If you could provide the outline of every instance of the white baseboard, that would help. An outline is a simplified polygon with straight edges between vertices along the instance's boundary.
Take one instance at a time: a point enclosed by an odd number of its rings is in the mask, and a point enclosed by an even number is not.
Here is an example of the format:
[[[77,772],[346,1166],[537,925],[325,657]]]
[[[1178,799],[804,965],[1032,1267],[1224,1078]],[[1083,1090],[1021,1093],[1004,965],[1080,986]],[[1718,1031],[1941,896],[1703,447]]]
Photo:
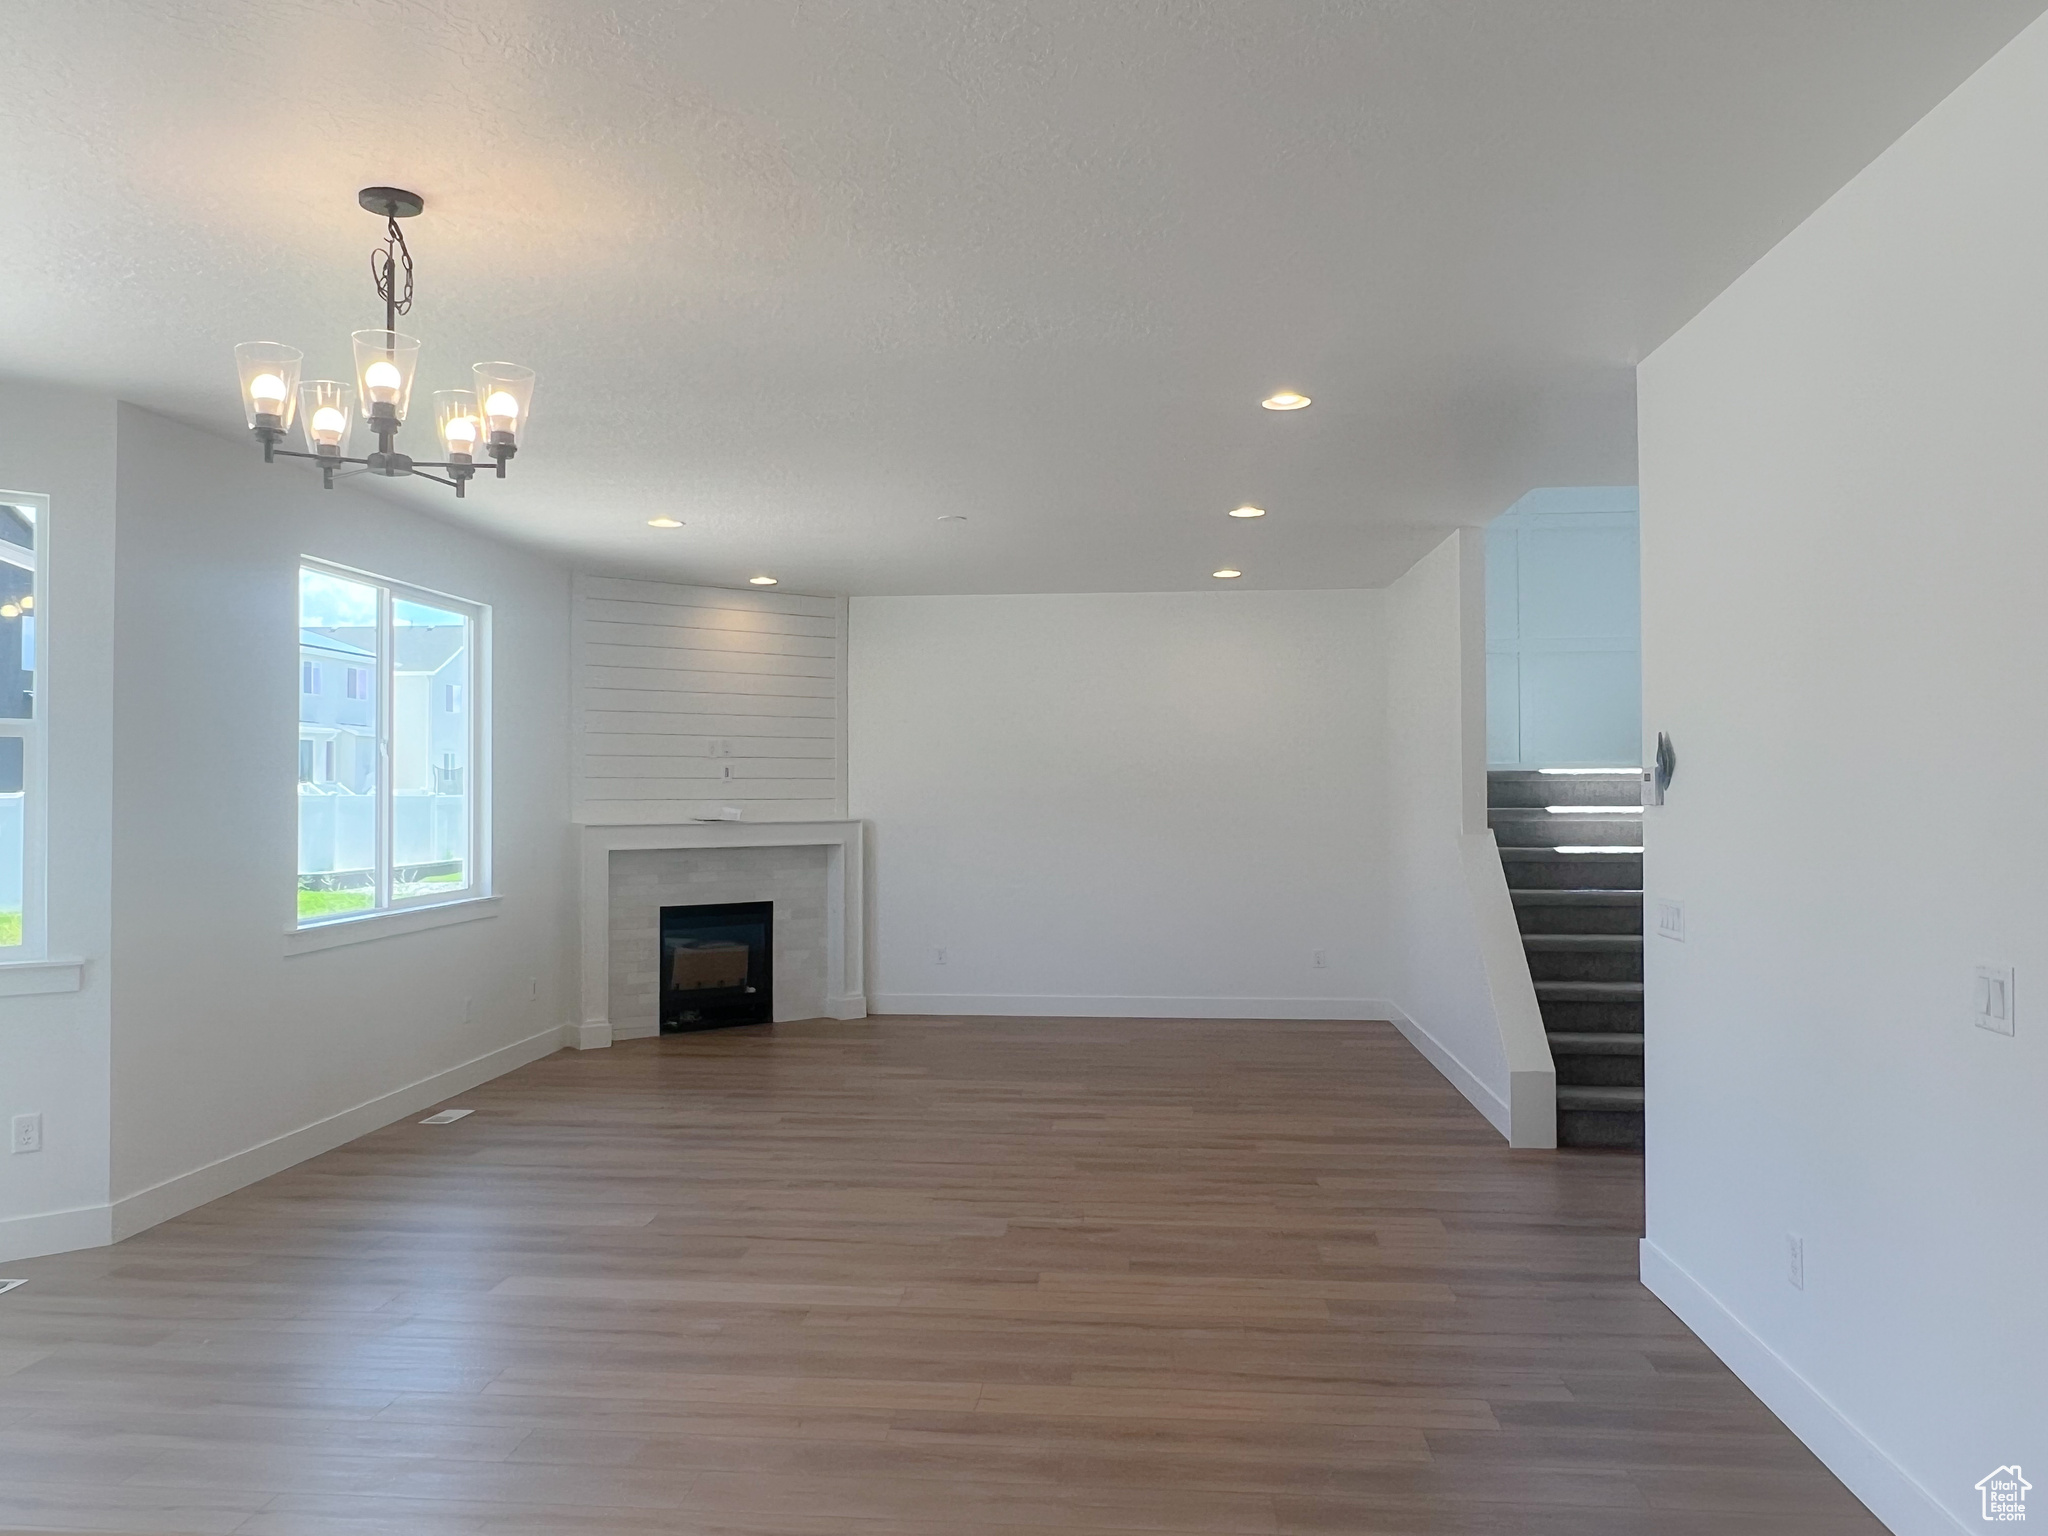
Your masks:
[[[599,1020],[564,1026],[564,1043],[567,1048],[582,1050],[607,1048],[612,1044],[613,1036],[610,1022]]]
[[[118,1241],[304,1161],[556,1051],[564,1044],[564,1026],[555,1026],[208,1165],[122,1197],[112,1203],[109,1241]]]
[[[1954,1516],[1920,1483],[1673,1259],[1646,1237],[1639,1246],[1640,1279],[1896,1536],[1954,1536],[1973,1528]]]
[[[838,1020],[846,1021],[863,1019],[868,1016],[868,999],[860,993],[840,996],[828,996],[826,1003],[826,1016]]]
[[[112,1241],[110,1206],[100,1205],[10,1218],[0,1221],[0,1263],[107,1245]]]
[[[1391,1005],[1375,999],[1125,996],[970,994],[880,994],[868,999],[874,1014],[1029,1017],[1065,1017],[1381,1021],[1389,1019]]]
[[[1388,1005],[1388,1016],[1403,1035],[1501,1134],[1512,1142],[1512,1115],[1510,1105],[1468,1068],[1456,1054],[1402,1010]]]

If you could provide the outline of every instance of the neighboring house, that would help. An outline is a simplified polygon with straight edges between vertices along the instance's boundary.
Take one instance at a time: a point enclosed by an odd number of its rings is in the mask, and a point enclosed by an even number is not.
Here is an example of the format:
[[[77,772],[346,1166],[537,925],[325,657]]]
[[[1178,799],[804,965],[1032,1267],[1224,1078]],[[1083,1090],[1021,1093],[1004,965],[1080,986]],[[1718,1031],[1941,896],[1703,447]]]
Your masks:
[[[394,654],[390,760],[394,862],[402,868],[445,876],[466,864],[469,820],[466,792],[470,749],[470,700],[467,696],[469,628],[465,622],[437,625],[400,622],[392,630]],[[366,800],[374,792],[378,702],[375,697],[377,632],[366,626],[342,626],[301,632],[300,776],[302,795],[364,795],[364,806],[342,804],[301,817],[301,869],[306,875],[353,872],[375,829]]]
[[[395,791],[461,795],[469,749],[469,700],[463,695],[467,674],[467,625],[431,626],[412,625],[395,629],[394,762]]]
[[[376,738],[375,653],[340,637],[341,631],[302,629],[300,663],[299,782],[328,792],[369,793],[374,790]]]

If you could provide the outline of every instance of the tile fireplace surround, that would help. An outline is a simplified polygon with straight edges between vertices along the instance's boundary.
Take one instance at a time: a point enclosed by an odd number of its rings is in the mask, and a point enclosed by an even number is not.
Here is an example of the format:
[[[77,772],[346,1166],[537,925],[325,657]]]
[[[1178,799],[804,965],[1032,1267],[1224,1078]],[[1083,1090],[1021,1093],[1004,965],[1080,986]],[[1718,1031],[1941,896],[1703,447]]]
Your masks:
[[[581,830],[581,1019],[575,1043],[581,1049],[608,1047],[614,1040],[658,1033],[652,989],[655,982],[659,906],[769,899],[777,901],[775,929],[775,994],[777,1019],[824,1016],[848,1019],[865,1017],[862,823],[850,820],[811,822],[713,822],[660,825],[585,825]]]

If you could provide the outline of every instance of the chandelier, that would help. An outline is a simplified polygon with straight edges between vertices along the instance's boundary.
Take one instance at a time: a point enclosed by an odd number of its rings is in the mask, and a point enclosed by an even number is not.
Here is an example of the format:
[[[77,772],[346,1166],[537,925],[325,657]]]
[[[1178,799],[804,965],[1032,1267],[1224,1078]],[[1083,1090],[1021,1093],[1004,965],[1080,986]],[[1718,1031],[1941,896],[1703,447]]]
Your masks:
[[[480,468],[494,462],[496,477],[503,480],[529,416],[534,370],[506,362],[482,362],[473,366],[474,389],[437,390],[432,396],[437,437],[447,457],[443,461],[421,462],[395,449],[395,438],[408,413],[421,342],[396,330],[396,318],[409,312],[413,298],[413,263],[399,221],[419,215],[425,206],[420,195],[396,188],[371,186],[358,193],[360,206],[387,219],[386,242],[370,256],[376,292],[385,303],[385,328],[352,332],[356,381],[318,380],[299,383],[303,352],[272,341],[243,343],[234,348],[246,417],[268,464],[279,456],[316,461],[328,490],[339,476],[365,473],[395,478],[413,475],[453,487],[459,499]],[[363,458],[348,457],[347,448],[358,408],[378,447]],[[296,420],[303,434],[306,452],[281,447]]]

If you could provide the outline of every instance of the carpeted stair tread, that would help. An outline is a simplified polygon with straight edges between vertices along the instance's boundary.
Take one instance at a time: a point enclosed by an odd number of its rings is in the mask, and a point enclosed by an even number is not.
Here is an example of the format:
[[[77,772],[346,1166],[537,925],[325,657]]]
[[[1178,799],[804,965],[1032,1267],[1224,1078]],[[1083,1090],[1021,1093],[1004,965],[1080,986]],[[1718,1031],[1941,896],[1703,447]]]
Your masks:
[[[1551,1031],[1547,1036],[1553,1055],[1643,1055],[1645,1038],[1642,1033],[1606,1032]]]
[[[1642,858],[1641,849],[1634,845],[1592,848],[1588,851],[1576,852],[1565,852],[1553,846],[1518,846],[1506,845],[1499,848],[1502,858],[1507,861],[1526,862],[1606,861],[1622,858]]]
[[[1581,889],[1511,888],[1510,895],[1515,905],[1598,906],[1626,907],[1641,904],[1642,890],[1612,889]]]
[[[1627,1001],[1640,1002],[1644,994],[1644,984],[1638,982],[1563,981],[1537,981],[1532,983],[1540,1000],[1546,998],[1564,1001]]]
[[[1644,1090],[1639,1087],[1591,1085],[1561,1086],[1556,1089],[1556,1104],[1560,1111],[1597,1111],[1642,1113],[1644,1105]]]
[[[1643,949],[1643,936],[1639,934],[1601,934],[1579,933],[1541,934],[1524,933],[1523,940],[1525,949],[1570,951],[1599,950],[1626,951]]]

